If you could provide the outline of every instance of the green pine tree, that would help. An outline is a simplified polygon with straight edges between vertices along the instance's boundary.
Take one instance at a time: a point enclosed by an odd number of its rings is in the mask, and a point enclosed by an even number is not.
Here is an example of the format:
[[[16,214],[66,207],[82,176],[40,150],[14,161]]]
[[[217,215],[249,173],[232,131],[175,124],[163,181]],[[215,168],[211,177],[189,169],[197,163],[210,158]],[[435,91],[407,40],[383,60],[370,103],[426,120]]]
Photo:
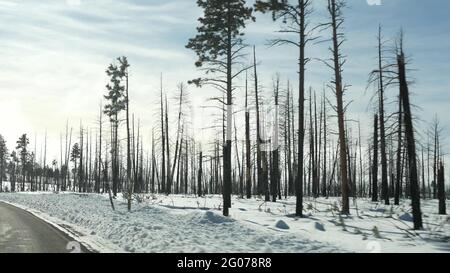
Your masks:
[[[205,73],[208,77],[196,79],[190,82],[198,86],[209,85],[215,87],[226,95],[226,101],[223,103],[227,105],[226,141],[223,148],[223,160],[224,164],[223,173],[223,196],[224,200],[223,215],[228,216],[228,211],[231,206],[231,176],[232,117],[233,93],[234,89],[233,80],[249,68],[247,67],[236,68],[246,46],[243,42],[243,30],[248,20],[256,20],[252,15],[253,9],[246,6],[246,0],[198,0],[197,5],[203,9],[204,16],[198,19],[200,25],[197,29],[197,34],[194,38],[190,39],[186,47],[193,50],[198,55],[198,61],[194,64]]]

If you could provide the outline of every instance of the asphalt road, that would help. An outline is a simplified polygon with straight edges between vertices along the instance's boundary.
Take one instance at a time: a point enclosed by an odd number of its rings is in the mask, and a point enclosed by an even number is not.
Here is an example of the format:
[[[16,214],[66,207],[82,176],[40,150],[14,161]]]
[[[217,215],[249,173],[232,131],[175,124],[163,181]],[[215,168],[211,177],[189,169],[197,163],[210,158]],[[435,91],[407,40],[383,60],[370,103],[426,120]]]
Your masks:
[[[0,202],[0,253],[81,253],[89,252],[85,247],[79,244],[67,235],[44,221],[36,217],[30,213],[18,208],[2,202]]]

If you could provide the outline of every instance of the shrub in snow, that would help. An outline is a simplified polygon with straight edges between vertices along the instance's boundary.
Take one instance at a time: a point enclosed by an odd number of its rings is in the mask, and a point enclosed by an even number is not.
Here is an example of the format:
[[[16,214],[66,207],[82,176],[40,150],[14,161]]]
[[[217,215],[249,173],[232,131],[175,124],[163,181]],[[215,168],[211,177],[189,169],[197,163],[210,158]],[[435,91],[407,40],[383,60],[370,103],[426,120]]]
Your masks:
[[[374,226],[372,230],[373,233],[375,238],[381,239],[382,238],[380,233],[377,227],[378,226]]]
[[[134,198],[132,199],[136,200],[136,202],[140,204],[144,202],[145,198],[142,196],[144,195],[134,194]]]
[[[290,229],[290,228],[283,220],[279,220],[275,225],[276,228],[286,230]]]

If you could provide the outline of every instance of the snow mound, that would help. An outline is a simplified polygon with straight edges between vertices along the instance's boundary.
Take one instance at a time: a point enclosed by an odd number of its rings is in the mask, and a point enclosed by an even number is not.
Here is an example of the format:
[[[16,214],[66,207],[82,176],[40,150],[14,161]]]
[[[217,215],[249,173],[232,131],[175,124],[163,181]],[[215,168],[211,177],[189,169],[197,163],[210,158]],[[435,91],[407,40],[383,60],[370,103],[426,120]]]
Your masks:
[[[411,214],[410,213],[406,213],[402,215],[398,218],[403,221],[412,222],[413,220],[413,218]]]
[[[324,232],[326,231],[324,225],[318,222],[315,222],[314,226],[316,230],[322,231]]]
[[[204,213],[199,215],[199,213],[196,213],[194,217],[194,219],[198,219],[198,222],[201,224],[220,224],[233,222],[235,220],[216,214],[211,211],[208,211]]]
[[[283,220],[279,220],[275,225],[276,228],[286,230],[290,229],[290,228]]]

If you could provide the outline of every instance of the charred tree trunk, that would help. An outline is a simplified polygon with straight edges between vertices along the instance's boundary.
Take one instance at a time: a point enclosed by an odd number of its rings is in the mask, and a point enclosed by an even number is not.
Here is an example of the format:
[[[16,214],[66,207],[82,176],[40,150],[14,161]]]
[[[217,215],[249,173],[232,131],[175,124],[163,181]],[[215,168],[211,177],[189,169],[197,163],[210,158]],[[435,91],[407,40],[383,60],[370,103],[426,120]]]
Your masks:
[[[404,116],[408,154],[409,180],[411,193],[414,228],[416,230],[422,229],[422,218],[420,204],[420,193],[418,183],[417,163],[416,150],[412,117],[410,106],[408,83],[406,77],[406,69],[405,58],[401,44],[400,51],[397,55],[398,71],[401,101],[403,102]]]
[[[200,198],[203,194],[202,187],[202,183],[203,165],[203,153],[204,152],[200,151],[199,158],[199,167],[197,180],[198,182],[197,193]]]
[[[279,141],[278,136],[279,130],[278,132],[279,126],[278,122],[279,92],[279,79],[277,79],[275,90],[275,118],[273,126],[274,126],[274,137],[272,145],[272,154],[271,159],[272,157],[271,188],[272,202],[276,202],[279,184],[280,184],[280,180],[279,157]]]
[[[161,179],[161,187],[160,192],[166,192],[166,165],[165,167],[166,161],[166,157],[165,153],[166,145],[166,138],[165,133],[166,135],[165,128],[164,116],[163,97],[162,76],[161,74],[161,87],[160,94],[161,98],[160,105],[160,112],[161,132],[161,148],[162,146],[161,155],[162,156],[161,163],[161,171],[160,175]]]
[[[253,47],[254,67],[254,86],[255,90],[256,122],[256,126],[257,150],[256,154],[257,158],[257,183],[258,195],[261,195],[263,192],[263,179],[262,160],[261,141],[262,143],[261,136],[259,102],[258,84],[256,56],[256,51],[255,47]]]
[[[328,9],[331,16],[332,38],[333,45],[332,49],[334,66],[334,72],[335,76],[334,80],[337,103],[336,107],[338,120],[338,130],[340,146],[340,174],[341,178],[342,210],[343,214],[350,214],[349,205],[349,196],[348,173],[346,143],[344,101],[343,97],[344,95],[344,87],[342,81],[342,66],[344,62],[340,53],[340,47],[343,41],[339,41],[339,37],[343,35],[339,32],[339,28],[342,24],[343,20],[341,13],[344,1],[336,3],[336,0],[328,0]]]
[[[396,173],[397,171],[396,180],[395,194],[394,198],[395,198],[394,205],[399,205],[400,201],[401,190],[402,184],[401,186],[402,176],[402,149],[403,145],[402,134],[403,127],[402,129],[403,123],[402,102],[400,96],[399,97],[398,124],[397,141],[398,145],[397,152]]]
[[[374,122],[374,135],[373,151],[372,170],[372,201],[374,202],[378,202],[378,115],[375,115]]]
[[[442,215],[446,215],[446,203],[445,184],[445,171],[444,166],[441,161],[441,163],[440,164],[438,182],[437,186],[438,190],[439,208],[439,214]]]
[[[246,188],[246,195],[247,199],[251,198],[252,187],[251,170],[251,151],[250,130],[250,110],[248,106],[248,86],[247,75],[246,73],[245,90],[245,110],[246,108],[245,117],[245,129],[246,145],[245,143],[246,149],[246,166],[245,170]]]

